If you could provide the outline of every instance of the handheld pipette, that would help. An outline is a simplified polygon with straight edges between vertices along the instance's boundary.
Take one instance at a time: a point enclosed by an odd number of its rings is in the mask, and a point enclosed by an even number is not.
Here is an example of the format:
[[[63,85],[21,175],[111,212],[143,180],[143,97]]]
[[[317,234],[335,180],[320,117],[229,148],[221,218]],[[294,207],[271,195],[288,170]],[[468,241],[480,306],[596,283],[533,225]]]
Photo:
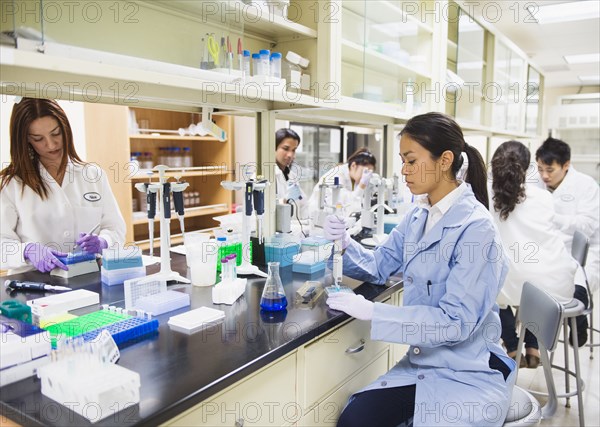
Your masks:
[[[6,280],[4,284],[6,288],[13,290],[32,291],[69,291],[73,289],[69,287],[51,285],[44,283],[33,282],[14,280]]]
[[[257,237],[260,244],[264,243],[263,242],[263,225],[264,203],[264,186],[260,185],[256,188],[255,188],[253,192],[254,200],[254,208],[256,212],[257,216]],[[262,184],[267,181],[263,179],[258,181],[258,184]]]
[[[174,207],[178,217],[183,238],[185,242],[184,216],[184,208],[183,191],[174,191],[173,194]]]
[[[340,285],[342,281],[343,264],[342,263],[342,241],[343,240],[339,239],[334,242],[333,268],[333,276],[335,285],[338,290],[340,289]],[[343,212],[341,204],[337,204],[335,210],[335,215],[339,218],[337,219],[343,220]]]
[[[154,220],[156,213],[156,192],[151,190],[149,187],[150,183],[145,183],[144,186],[146,191],[147,211],[148,222],[149,232],[149,239],[150,245],[149,252],[150,256],[153,256],[154,238]]]
[[[101,225],[101,224],[99,221],[88,233],[87,231],[87,235],[90,235],[96,231]],[[72,252],[75,253],[75,248],[79,247],[79,244],[76,244],[74,247]]]

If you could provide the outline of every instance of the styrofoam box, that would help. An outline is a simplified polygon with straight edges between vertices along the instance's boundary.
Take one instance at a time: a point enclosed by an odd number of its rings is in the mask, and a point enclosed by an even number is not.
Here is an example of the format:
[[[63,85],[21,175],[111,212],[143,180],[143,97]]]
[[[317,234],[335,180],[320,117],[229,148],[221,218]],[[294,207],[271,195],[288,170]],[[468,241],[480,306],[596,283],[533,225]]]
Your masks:
[[[223,311],[206,307],[200,307],[200,308],[169,318],[168,324],[173,330],[188,334],[193,334],[209,326],[217,324],[224,319],[225,315]]]

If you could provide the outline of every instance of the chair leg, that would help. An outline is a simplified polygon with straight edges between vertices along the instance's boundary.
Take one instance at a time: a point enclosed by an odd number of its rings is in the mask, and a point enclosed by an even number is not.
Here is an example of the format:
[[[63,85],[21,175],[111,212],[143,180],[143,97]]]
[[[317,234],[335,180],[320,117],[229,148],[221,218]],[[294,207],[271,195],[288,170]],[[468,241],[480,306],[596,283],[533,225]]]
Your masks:
[[[519,339],[518,344],[516,358],[516,364],[515,379],[518,375],[518,372],[520,364],[521,357],[522,355],[522,350],[524,343],[524,339],[526,331],[526,329],[524,325],[522,325],[521,328],[519,335]]]
[[[578,342],[576,317],[571,317],[571,326],[573,339],[575,370],[577,393],[579,413],[579,425],[582,427],[585,425],[583,404],[584,404],[582,396],[583,386],[582,381],[580,376],[581,374],[578,349],[579,349]]]
[[[594,333],[593,312],[591,312],[588,317],[590,326],[589,329],[590,349],[590,359],[593,359],[594,338]],[[592,297],[593,296],[590,296],[590,301]]]
[[[563,321],[564,352],[565,374],[565,388],[566,394],[570,394],[570,388],[569,367],[569,352],[568,345],[569,347],[568,336],[568,319],[565,318]],[[570,397],[566,397],[566,403],[565,407],[569,408],[571,407],[570,402]]]
[[[548,351],[540,340],[539,347],[540,355],[548,393],[548,398],[547,402],[542,409],[542,417],[545,419],[549,419],[555,414],[557,407],[557,394],[553,376],[552,373],[552,368],[549,356]]]

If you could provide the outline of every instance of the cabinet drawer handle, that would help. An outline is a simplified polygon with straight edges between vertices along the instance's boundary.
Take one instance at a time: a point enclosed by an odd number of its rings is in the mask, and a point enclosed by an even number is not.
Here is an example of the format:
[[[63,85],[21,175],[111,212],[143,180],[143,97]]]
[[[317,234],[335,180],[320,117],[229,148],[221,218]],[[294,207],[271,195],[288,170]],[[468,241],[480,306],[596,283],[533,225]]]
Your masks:
[[[360,343],[357,347],[350,347],[345,350],[345,353],[348,354],[352,354],[357,353],[365,349],[365,340],[361,338]]]

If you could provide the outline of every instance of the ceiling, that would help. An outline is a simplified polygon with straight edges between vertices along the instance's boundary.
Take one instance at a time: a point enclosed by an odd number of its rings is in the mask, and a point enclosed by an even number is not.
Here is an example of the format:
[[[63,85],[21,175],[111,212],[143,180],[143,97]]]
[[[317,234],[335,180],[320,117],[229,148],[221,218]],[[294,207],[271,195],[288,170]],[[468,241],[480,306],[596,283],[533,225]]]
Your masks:
[[[539,67],[539,71],[545,76],[545,87],[584,86],[598,86],[599,82],[582,82],[578,77],[593,75],[597,77],[600,73],[600,66],[598,62],[590,64],[568,64],[562,56],[567,55],[596,53],[600,52],[600,20],[596,17],[588,19],[562,23],[554,23],[541,25],[535,22],[525,7],[532,4],[540,6],[562,3],[573,3],[581,1],[600,1],[600,0],[563,0],[559,1],[549,0],[497,0],[493,1],[485,0],[471,1],[467,0],[461,3],[473,11],[476,19],[485,24],[489,23],[524,51],[533,63]],[[503,12],[496,22],[499,8]]]

